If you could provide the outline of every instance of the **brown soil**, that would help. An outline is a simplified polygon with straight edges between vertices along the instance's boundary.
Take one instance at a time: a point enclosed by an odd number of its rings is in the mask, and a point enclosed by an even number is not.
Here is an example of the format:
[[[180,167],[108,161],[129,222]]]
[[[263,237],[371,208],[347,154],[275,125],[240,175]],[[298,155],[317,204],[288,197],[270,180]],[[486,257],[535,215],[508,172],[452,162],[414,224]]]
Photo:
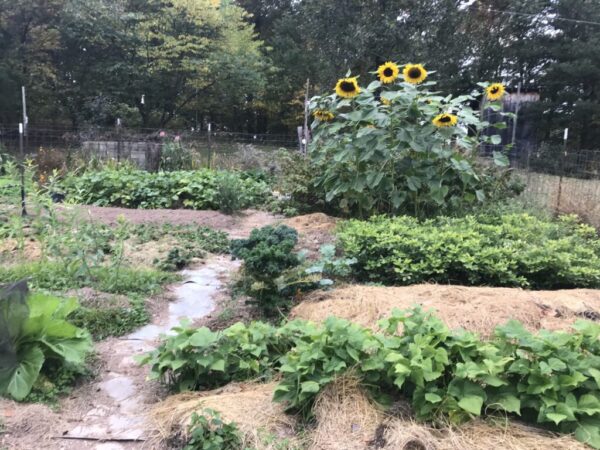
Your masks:
[[[308,250],[308,257],[317,257],[320,246],[328,243],[332,243],[335,239],[333,233],[338,219],[326,215],[322,213],[314,213],[285,219],[282,223],[291,227],[297,230],[299,234],[298,249],[303,249]]]
[[[317,321],[321,321],[330,316],[344,318],[362,325],[375,328],[378,320],[388,315],[394,308],[405,309],[417,305],[436,310],[441,319],[451,328],[462,328],[479,333],[484,336],[489,335],[495,326],[502,324],[511,319],[520,320],[529,330],[548,329],[566,329],[577,319],[584,315],[594,319],[596,312],[600,312],[600,290],[581,289],[550,291],[529,291],[513,288],[495,288],[434,285],[427,284],[402,287],[378,287],[355,285],[329,291],[320,291],[309,295],[304,302],[292,309],[292,317]]]
[[[133,209],[110,207],[102,207],[85,205],[77,206],[68,205],[63,207],[83,213],[92,220],[112,225],[116,224],[121,216],[130,222],[138,224],[143,223],[168,223],[176,225],[181,224],[195,224],[225,231],[233,238],[247,237],[252,229],[277,222],[279,218],[267,212],[254,210],[245,210],[236,215],[227,215],[217,211],[176,209],[172,210],[166,209],[149,210],[145,209]]]

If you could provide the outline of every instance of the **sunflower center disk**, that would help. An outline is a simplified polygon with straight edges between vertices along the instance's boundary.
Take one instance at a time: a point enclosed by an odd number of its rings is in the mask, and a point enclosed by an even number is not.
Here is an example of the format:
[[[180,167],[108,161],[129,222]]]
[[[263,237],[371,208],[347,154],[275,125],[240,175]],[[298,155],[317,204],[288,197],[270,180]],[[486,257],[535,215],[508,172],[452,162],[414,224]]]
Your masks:
[[[421,70],[418,68],[411,68],[408,72],[408,76],[411,78],[419,78],[421,75]]]
[[[355,91],[355,87],[353,83],[345,81],[343,82],[342,82],[340,86],[343,92],[353,92]]]
[[[450,120],[452,119],[448,116],[442,116],[439,120],[440,122],[445,123],[452,121]]]
[[[389,77],[393,76],[393,70],[390,68],[385,68],[383,72],[383,73],[385,77]]]
[[[491,89],[491,93],[494,94],[498,93],[499,89],[500,88],[495,87]]]

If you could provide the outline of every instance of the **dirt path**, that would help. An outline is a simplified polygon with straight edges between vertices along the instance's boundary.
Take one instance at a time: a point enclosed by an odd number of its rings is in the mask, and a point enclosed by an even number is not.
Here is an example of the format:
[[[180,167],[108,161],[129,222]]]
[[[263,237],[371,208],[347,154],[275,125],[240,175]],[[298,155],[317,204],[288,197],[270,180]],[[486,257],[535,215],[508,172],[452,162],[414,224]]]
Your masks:
[[[167,209],[133,209],[110,207],[103,207],[84,205],[65,205],[61,207],[68,211],[78,211],[94,220],[109,224],[115,224],[121,215],[130,222],[138,224],[143,223],[169,223],[174,225],[191,224],[196,224],[209,227],[227,232],[233,238],[247,237],[252,229],[275,223],[283,218],[264,211],[252,210],[246,210],[234,215],[229,215],[216,211],[176,209],[171,210]]]
[[[112,450],[149,448],[146,416],[148,405],[156,403],[165,395],[157,384],[145,381],[149,370],[136,364],[134,357],[155,348],[160,334],[168,332],[181,318],[198,319],[210,313],[215,308],[215,299],[238,263],[225,256],[213,256],[203,264],[193,269],[183,271],[184,281],[171,287],[174,301],[164,305],[150,324],[127,336],[105,340],[97,344],[96,349],[102,367],[97,378],[75,390],[70,396],[61,402],[59,414],[42,405],[21,405],[5,401],[0,401],[0,412],[6,423],[6,435],[0,437],[0,448],[29,450],[36,449],[57,449],[74,450],[79,449]]]

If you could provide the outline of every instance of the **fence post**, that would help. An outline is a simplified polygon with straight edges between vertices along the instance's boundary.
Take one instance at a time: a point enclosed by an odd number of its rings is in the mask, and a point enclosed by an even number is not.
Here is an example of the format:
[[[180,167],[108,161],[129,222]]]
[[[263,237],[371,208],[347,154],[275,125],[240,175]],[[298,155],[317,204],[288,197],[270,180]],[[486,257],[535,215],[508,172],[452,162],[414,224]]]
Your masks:
[[[27,216],[26,207],[25,183],[25,179],[24,156],[23,140],[24,128],[24,124],[20,122],[19,127],[19,140],[20,162],[19,166],[20,170],[20,180],[21,184],[20,188],[21,200],[21,207],[22,209],[21,214],[23,217]]]
[[[560,169],[559,167],[560,173],[558,187],[556,209],[555,207],[556,214],[560,214],[560,204],[562,192],[562,187],[567,151],[568,128],[565,128],[564,132],[563,141],[563,150],[560,160],[559,158]]]
[[[211,167],[212,152],[211,143],[211,122],[208,122],[207,127],[207,136],[208,156],[207,165],[210,170]]]
[[[120,164],[121,154],[121,119],[117,117],[116,121],[117,135],[117,164]]]

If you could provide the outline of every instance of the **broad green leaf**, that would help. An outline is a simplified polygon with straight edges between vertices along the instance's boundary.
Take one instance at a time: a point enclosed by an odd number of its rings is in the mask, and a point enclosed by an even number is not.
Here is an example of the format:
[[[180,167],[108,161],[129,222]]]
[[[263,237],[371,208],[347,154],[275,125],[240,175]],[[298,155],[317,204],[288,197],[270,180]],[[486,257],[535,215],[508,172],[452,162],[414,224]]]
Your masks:
[[[319,392],[320,388],[320,387],[319,383],[312,381],[308,381],[301,383],[301,392],[314,393],[315,393]]]
[[[213,343],[217,340],[217,335],[205,327],[201,327],[189,338],[189,343],[194,346],[201,347],[205,347]]]
[[[557,425],[562,421],[568,418],[567,417],[567,416],[563,414],[555,413],[546,413],[546,417],[556,424]]]
[[[38,346],[33,345],[19,350],[16,365],[11,369],[0,373],[0,393],[9,395],[16,400],[23,400],[29,393],[40,372],[45,359],[43,353]]]
[[[480,415],[482,406],[484,401],[482,397],[478,396],[469,395],[469,396],[464,397],[459,400],[458,404],[461,408],[470,413],[476,415]]]

